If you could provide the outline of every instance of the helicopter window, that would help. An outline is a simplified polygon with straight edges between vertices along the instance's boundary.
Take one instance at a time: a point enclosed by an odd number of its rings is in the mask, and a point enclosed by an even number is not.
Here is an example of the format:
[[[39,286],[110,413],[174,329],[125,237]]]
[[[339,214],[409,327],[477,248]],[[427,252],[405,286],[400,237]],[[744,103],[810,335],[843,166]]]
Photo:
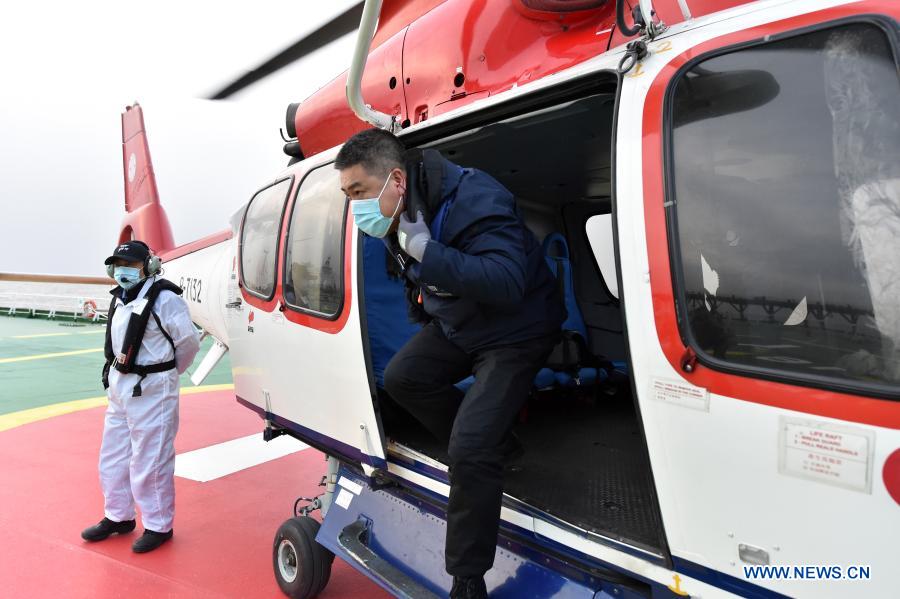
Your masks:
[[[280,226],[286,198],[293,179],[284,179],[260,191],[251,199],[243,224],[240,251],[241,276],[243,287],[250,293],[267,300],[271,299],[274,294],[276,278],[276,257],[278,249]]]
[[[285,301],[291,307],[326,317],[333,317],[340,313],[343,296],[343,254],[346,202],[344,194],[340,191],[339,173],[329,165],[312,170],[301,184],[292,213],[287,242],[286,267],[284,289]]]
[[[692,64],[675,79],[669,93],[669,219],[683,333],[710,367],[895,398],[900,390],[900,81],[891,45],[882,28],[872,22],[842,25],[722,54]]]

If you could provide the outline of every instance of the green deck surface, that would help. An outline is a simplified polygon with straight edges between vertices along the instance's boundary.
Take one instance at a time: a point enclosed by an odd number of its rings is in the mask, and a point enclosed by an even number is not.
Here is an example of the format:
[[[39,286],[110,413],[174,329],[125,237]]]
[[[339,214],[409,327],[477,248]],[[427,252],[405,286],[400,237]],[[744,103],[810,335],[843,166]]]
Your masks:
[[[70,320],[48,320],[44,318],[31,318],[0,316],[0,414],[63,402],[96,397],[105,395],[100,379],[103,357],[102,351],[105,328],[103,324],[74,323]],[[228,383],[232,382],[230,360],[227,353],[206,379],[204,385]],[[189,378],[213,343],[212,339],[205,339],[194,363],[181,378],[182,388],[193,386]],[[85,350],[96,350],[89,353],[41,358],[26,361],[6,362],[7,359]]]

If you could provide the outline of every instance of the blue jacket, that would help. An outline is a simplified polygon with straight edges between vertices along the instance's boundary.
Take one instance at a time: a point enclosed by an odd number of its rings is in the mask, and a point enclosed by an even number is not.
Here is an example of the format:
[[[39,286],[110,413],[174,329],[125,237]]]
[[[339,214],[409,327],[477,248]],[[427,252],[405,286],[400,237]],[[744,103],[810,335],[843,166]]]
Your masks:
[[[540,243],[518,215],[513,195],[497,181],[482,171],[460,167],[444,160],[441,207],[431,224],[432,241],[428,243],[422,262],[407,270],[407,276],[420,287],[425,312],[437,321],[448,338],[467,352],[515,343],[559,332],[566,315],[555,278],[547,266]]]

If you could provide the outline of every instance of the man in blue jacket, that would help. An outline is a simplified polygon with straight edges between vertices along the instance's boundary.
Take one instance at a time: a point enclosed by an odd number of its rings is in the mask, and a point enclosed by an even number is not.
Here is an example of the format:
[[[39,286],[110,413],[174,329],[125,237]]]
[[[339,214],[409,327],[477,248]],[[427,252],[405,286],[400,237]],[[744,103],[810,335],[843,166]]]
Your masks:
[[[532,387],[533,380],[559,338],[565,311],[555,279],[547,266],[537,239],[518,215],[513,195],[485,172],[458,166],[432,153],[430,157],[432,203],[413,205],[408,188],[413,170],[422,170],[421,161],[407,162],[404,145],[389,132],[371,128],[352,137],[343,146],[335,162],[357,226],[368,235],[385,239],[391,249],[394,232],[401,251],[396,253],[408,282],[411,313],[428,322],[392,359],[385,370],[384,383],[387,393],[449,448],[450,488],[445,558],[447,571],[455,578],[450,597],[487,597],[483,575],[493,566],[503,490],[503,459],[510,445],[510,430]],[[472,374],[476,379],[465,395],[453,385]]]

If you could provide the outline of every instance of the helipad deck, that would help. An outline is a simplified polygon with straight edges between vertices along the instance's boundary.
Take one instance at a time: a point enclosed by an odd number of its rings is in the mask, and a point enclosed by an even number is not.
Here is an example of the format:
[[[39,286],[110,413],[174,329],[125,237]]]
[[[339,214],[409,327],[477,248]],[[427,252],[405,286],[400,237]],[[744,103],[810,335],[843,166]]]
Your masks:
[[[186,374],[182,379],[181,424],[176,443],[176,516],[174,540],[153,553],[137,556],[129,547],[140,531],[91,545],[80,540],[80,530],[102,518],[102,498],[96,469],[106,400],[99,380],[103,339],[103,325],[0,316],[0,495],[0,578],[3,582],[2,596],[13,597],[282,597],[272,574],[271,550],[274,531],[290,514],[297,495],[315,496],[324,468],[323,455],[286,436],[266,445],[262,442],[260,418],[235,402],[230,383],[230,368],[226,356],[200,388],[192,386]],[[323,598],[386,596],[382,591],[338,559]],[[210,344],[205,342],[198,361]]]

